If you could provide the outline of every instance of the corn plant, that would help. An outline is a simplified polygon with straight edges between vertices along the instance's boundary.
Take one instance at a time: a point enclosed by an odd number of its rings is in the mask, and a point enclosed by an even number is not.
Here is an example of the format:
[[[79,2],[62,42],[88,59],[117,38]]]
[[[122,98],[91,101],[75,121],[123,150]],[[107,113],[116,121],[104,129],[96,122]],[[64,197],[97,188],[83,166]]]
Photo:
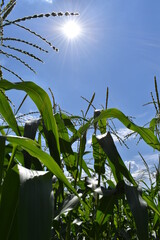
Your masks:
[[[0,112],[6,121],[6,125],[1,127],[1,135],[0,139],[1,147],[1,178],[0,233],[3,239],[49,239],[52,235],[54,239],[70,239],[86,237],[86,239],[104,239],[108,238],[123,239],[132,238],[132,236],[139,237],[139,239],[148,239],[148,216],[147,203],[150,210],[149,214],[153,212],[158,220],[160,215],[157,203],[153,201],[147,193],[147,191],[141,192],[138,187],[136,182],[126,167],[116,148],[111,135],[109,132],[104,133],[104,129],[106,125],[106,120],[113,117],[118,119],[126,126],[140,134],[146,143],[159,150],[160,146],[158,140],[154,134],[150,129],[137,126],[132,122],[120,111],[116,109],[109,109],[100,111],[93,116],[95,117],[88,119],[83,119],[83,125],[77,129],[74,125],[74,121],[77,117],[67,115],[61,111],[53,114],[51,102],[47,93],[33,82],[12,83],[6,80],[1,80],[0,84],[1,94],[1,99]],[[25,124],[24,126],[18,124],[8,101],[2,92],[12,90],[12,89],[26,92],[36,105],[40,113],[41,117]],[[84,159],[87,153],[86,148],[86,134],[89,128],[98,124],[99,129],[103,129],[103,134],[97,136],[94,132],[92,140],[94,164],[94,169],[91,170],[87,165]],[[113,174],[113,178],[109,179],[106,174],[105,164],[108,164]],[[73,150],[72,145],[78,140],[80,143],[80,147],[77,152]],[[12,135],[7,135],[7,129],[11,129],[15,133]],[[40,213],[42,220],[36,221]],[[68,172],[69,180],[64,172]],[[82,171],[84,172],[86,177],[84,178]],[[44,143],[47,147],[44,149]]]
[[[118,119],[123,125],[136,133],[151,147],[160,152],[160,144],[156,126],[153,119],[148,127],[139,127],[128,117],[119,110],[112,108],[108,109],[108,89],[105,108],[98,110],[94,107],[93,117],[88,118],[87,114],[91,106],[93,106],[94,94],[88,103],[88,107],[82,116],[71,115],[57,108],[52,93],[53,107],[49,96],[41,87],[32,82],[23,81],[14,83],[4,79],[1,73],[0,90],[0,112],[5,124],[0,124],[0,237],[4,240],[30,240],[73,239],[136,239],[142,240],[153,239],[158,240],[160,233],[160,200],[159,196],[160,166],[156,170],[156,183],[149,188],[140,189],[137,183],[123,161],[113,140],[109,120]],[[40,116],[21,124],[13,111],[10,100],[6,97],[5,92],[13,90],[24,91],[36,106]],[[6,20],[9,14],[17,2],[13,0],[6,5],[1,1],[1,48],[6,40],[3,35],[3,28],[12,24],[36,35],[19,23],[30,19],[53,16],[61,16],[62,13],[43,14],[25,17],[14,21]],[[92,149],[88,150],[87,146],[88,132],[93,129],[92,140]],[[20,39],[13,39],[10,41],[18,41],[43,50],[39,46]],[[87,156],[92,158],[92,166],[86,162]],[[159,104],[159,100],[153,101],[155,105]],[[25,55],[32,57],[22,50]],[[47,40],[40,38],[48,44]],[[156,95],[158,100],[158,89]],[[5,70],[3,66],[0,67]]]

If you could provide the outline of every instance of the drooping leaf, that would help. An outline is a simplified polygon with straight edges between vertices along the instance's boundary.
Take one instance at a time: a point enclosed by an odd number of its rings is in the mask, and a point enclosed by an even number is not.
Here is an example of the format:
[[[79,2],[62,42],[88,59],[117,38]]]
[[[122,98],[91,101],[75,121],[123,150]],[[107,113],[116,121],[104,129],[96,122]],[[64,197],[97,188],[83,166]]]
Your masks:
[[[125,190],[127,199],[135,221],[137,230],[137,233],[139,240],[147,240],[148,238],[148,219],[147,204],[143,199],[141,196],[140,192],[137,187],[131,186],[127,186],[129,185],[125,184]]]
[[[56,162],[49,154],[45,152],[40,149],[38,144],[34,141],[30,139],[22,137],[11,136],[7,136],[6,138],[10,143],[19,145],[21,147],[26,151],[32,156],[38,159],[55,175],[72,191],[77,195],[77,193],[65,176],[63,172],[60,168],[58,164]]]
[[[58,132],[56,122],[53,114],[51,102],[48,95],[44,90],[34,83],[32,82],[28,82],[12,83],[6,80],[1,80],[0,83],[0,89],[8,90],[12,89],[24,91],[26,92],[36,105],[42,117],[44,124],[44,130],[48,143],[51,155],[60,166],[60,150]]]
[[[108,158],[112,164],[110,164],[110,166],[114,174],[114,176],[117,182],[123,180],[122,176],[124,176],[127,180],[131,182],[132,184],[137,185],[131,174],[125,165],[119,154],[112,138],[110,133],[108,131],[108,133],[101,135],[100,135],[96,137],[98,142],[102,148],[103,150],[106,154]]]
[[[132,130],[133,131],[137,132],[142,137],[144,141],[155,149],[160,150],[160,144],[157,138],[154,134],[150,129],[138,126],[131,121],[130,121],[128,117],[123,114],[120,110],[113,108],[112,109],[102,110],[100,115],[98,117],[94,119],[93,124],[97,123],[99,121],[104,118],[108,119],[109,118],[115,118],[117,119],[124,124],[127,128]]]
[[[9,170],[6,176],[2,192],[2,196],[0,208],[0,233],[1,239],[8,240],[22,240],[20,239],[27,240],[29,239],[34,240],[34,239],[45,240],[50,239],[51,223],[52,218],[53,202],[52,187],[51,174],[48,172],[41,172],[29,170],[17,164],[13,169]]]
[[[10,128],[18,135],[20,135],[20,132],[18,128],[17,122],[14,115],[8,100],[6,96],[5,95],[4,91],[0,90],[0,113],[8,124],[9,124]]]

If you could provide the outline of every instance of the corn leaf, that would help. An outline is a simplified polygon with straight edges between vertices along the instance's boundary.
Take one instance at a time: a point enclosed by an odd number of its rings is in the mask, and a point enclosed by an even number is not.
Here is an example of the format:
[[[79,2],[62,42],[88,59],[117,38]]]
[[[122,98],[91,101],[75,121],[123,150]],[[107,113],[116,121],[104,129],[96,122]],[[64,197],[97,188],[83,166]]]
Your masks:
[[[12,240],[14,239],[19,240],[23,239],[24,240],[33,239],[45,240],[50,239],[52,214],[53,201],[52,192],[52,178],[50,173],[41,171],[41,172],[29,170],[17,164],[13,169],[9,170],[5,180],[2,192],[2,196],[0,208],[0,233],[1,239],[8,240]]]
[[[99,143],[98,142],[98,141],[95,135],[92,135],[92,142],[93,150],[94,164],[94,168],[96,173],[100,174],[100,175],[105,173],[105,165],[106,155],[103,150]]]
[[[5,138],[4,138],[0,136],[0,185],[1,187],[3,172],[3,166],[4,162],[5,148]]]
[[[113,109],[103,110],[102,110],[100,115],[96,118],[94,119],[93,124],[94,124],[104,118],[115,118],[117,119],[124,124],[127,128],[132,130],[132,131],[136,132],[142,137],[144,141],[155,149],[159,150],[160,152],[160,144],[157,138],[154,134],[150,129],[138,126],[131,121],[130,121],[128,117],[123,114],[122,112],[117,109],[111,108]]]
[[[12,89],[25,91],[30,97],[36,105],[41,114],[44,124],[45,133],[48,143],[51,155],[56,161],[60,166],[60,150],[58,132],[56,122],[53,114],[51,102],[48,95],[44,90],[34,83],[32,82],[28,82],[12,83],[6,80],[1,80],[0,83],[0,89],[8,90]]]
[[[45,152],[40,149],[38,144],[34,141],[30,139],[22,137],[8,136],[6,138],[10,143],[19,145],[21,147],[26,151],[32,156],[38,159],[55,175],[72,191],[77,195],[77,193],[65,176],[63,172],[60,168],[56,162],[49,154]]]
[[[117,182],[122,180],[123,179],[122,176],[127,177],[125,178],[133,184],[136,185],[136,183],[132,176],[125,165],[119,154],[112,138],[109,132],[108,133],[101,135],[97,136],[97,138],[96,138],[98,142],[102,148],[103,150],[106,154],[109,160],[109,164],[111,162],[110,166],[114,175],[115,178]]]
[[[125,190],[127,199],[134,218],[136,224],[137,230],[138,239],[141,240],[148,240],[148,219],[147,204],[143,199],[141,196],[140,191],[136,188],[138,187],[131,186],[127,186],[129,185],[125,184]]]
[[[0,91],[0,113],[8,124],[9,124],[10,128],[18,135],[20,135],[20,134],[17,123],[15,117],[8,100],[6,96],[5,97],[5,93],[1,90]]]

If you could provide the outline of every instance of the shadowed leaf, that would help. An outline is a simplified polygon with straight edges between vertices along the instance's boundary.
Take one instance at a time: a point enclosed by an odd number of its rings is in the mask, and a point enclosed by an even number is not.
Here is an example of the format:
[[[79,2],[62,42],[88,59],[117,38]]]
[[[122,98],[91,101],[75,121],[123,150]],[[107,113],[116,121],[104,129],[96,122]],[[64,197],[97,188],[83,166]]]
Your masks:
[[[141,196],[140,191],[136,188],[138,187],[128,186],[126,183],[125,185],[125,190],[129,206],[130,206],[132,212],[136,225],[137,229],[137,233],[139,240],[147,240],[148,238],[148,219],[147,204],[143,199]]]
[[[101,146],[103,150],[106,154],[108,158],[111,163],[110,166],[115,177],[116,181],[120,181],[123,180],[122,175],[129,181],[133,184],[136,185],[136,183],[132,176],[126,167],[119,154],[117,150],[113,140],[109,132],[108,133],[101,135],[97,136],[97,140],[100,145]]]
[[[12,240],[14,239],[19,240],[24,239],[22,240],[34,239],[45,240],[50,239],[51,220],[52,214],[53,197],[52,196],[52,187],[51,174],[47,172],[41,172],[29,170],[19,165],[18,165],[11,169],[8,173],[4,183],[1,203],[0,210],[0,233],[1,239],[8,240]]]

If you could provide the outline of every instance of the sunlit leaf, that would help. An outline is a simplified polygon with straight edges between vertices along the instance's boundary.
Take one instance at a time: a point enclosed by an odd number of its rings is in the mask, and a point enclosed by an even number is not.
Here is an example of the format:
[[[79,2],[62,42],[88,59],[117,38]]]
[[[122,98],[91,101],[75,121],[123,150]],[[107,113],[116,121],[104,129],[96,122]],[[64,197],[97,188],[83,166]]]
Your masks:
[[[58,132],[56,122],[53,114],[51,102],[48,95],[44,90],[34,83],[32,82],[28,82],[12,83],[6,80],[1,80],[0,83],[0,88],[6,90],[6,91],[12,89],[24,91],[26,92],[36,105],[41,115],[44,122],[44,127],[45,133],[48,143],[51,155],[55,158],[56,162],[60,165],[60,150]]]
[[[1,89],[0,92],[0,113],[8,124],[9,124],[9,126],[17,135],[21,135],[20,134],[18,127],[17,122],[15,118],[14,114],[12,110],[8,100],[6,96],[5,95],[5,91],[4,93]]]
[[[64,214],[68,214],[68,212],[69,212],[75,208],[79,202],[79,198],[76,196],[72,194],[73,195],[70,195],[65,199],[63,204],[61,208],[59,213],[58,214],[58,215],[53,219],[58,220],[61,215]]]
[[[104,118],[108,119],[109,118],[115,118],[117,119],[124,124],[127,128],[132,130],[133,131],[137,132],[142,137],[145,142],[154,148],[158,150],[160,150],[160,144],[157,138],[154,134],[150,129],[138,126],[131,121],[130,121],[128,117],[123,114],[120,110],[113,108],[112,109],[102,110],[100,115],[96,118],[94,119],[93,124],[94,124]]]

